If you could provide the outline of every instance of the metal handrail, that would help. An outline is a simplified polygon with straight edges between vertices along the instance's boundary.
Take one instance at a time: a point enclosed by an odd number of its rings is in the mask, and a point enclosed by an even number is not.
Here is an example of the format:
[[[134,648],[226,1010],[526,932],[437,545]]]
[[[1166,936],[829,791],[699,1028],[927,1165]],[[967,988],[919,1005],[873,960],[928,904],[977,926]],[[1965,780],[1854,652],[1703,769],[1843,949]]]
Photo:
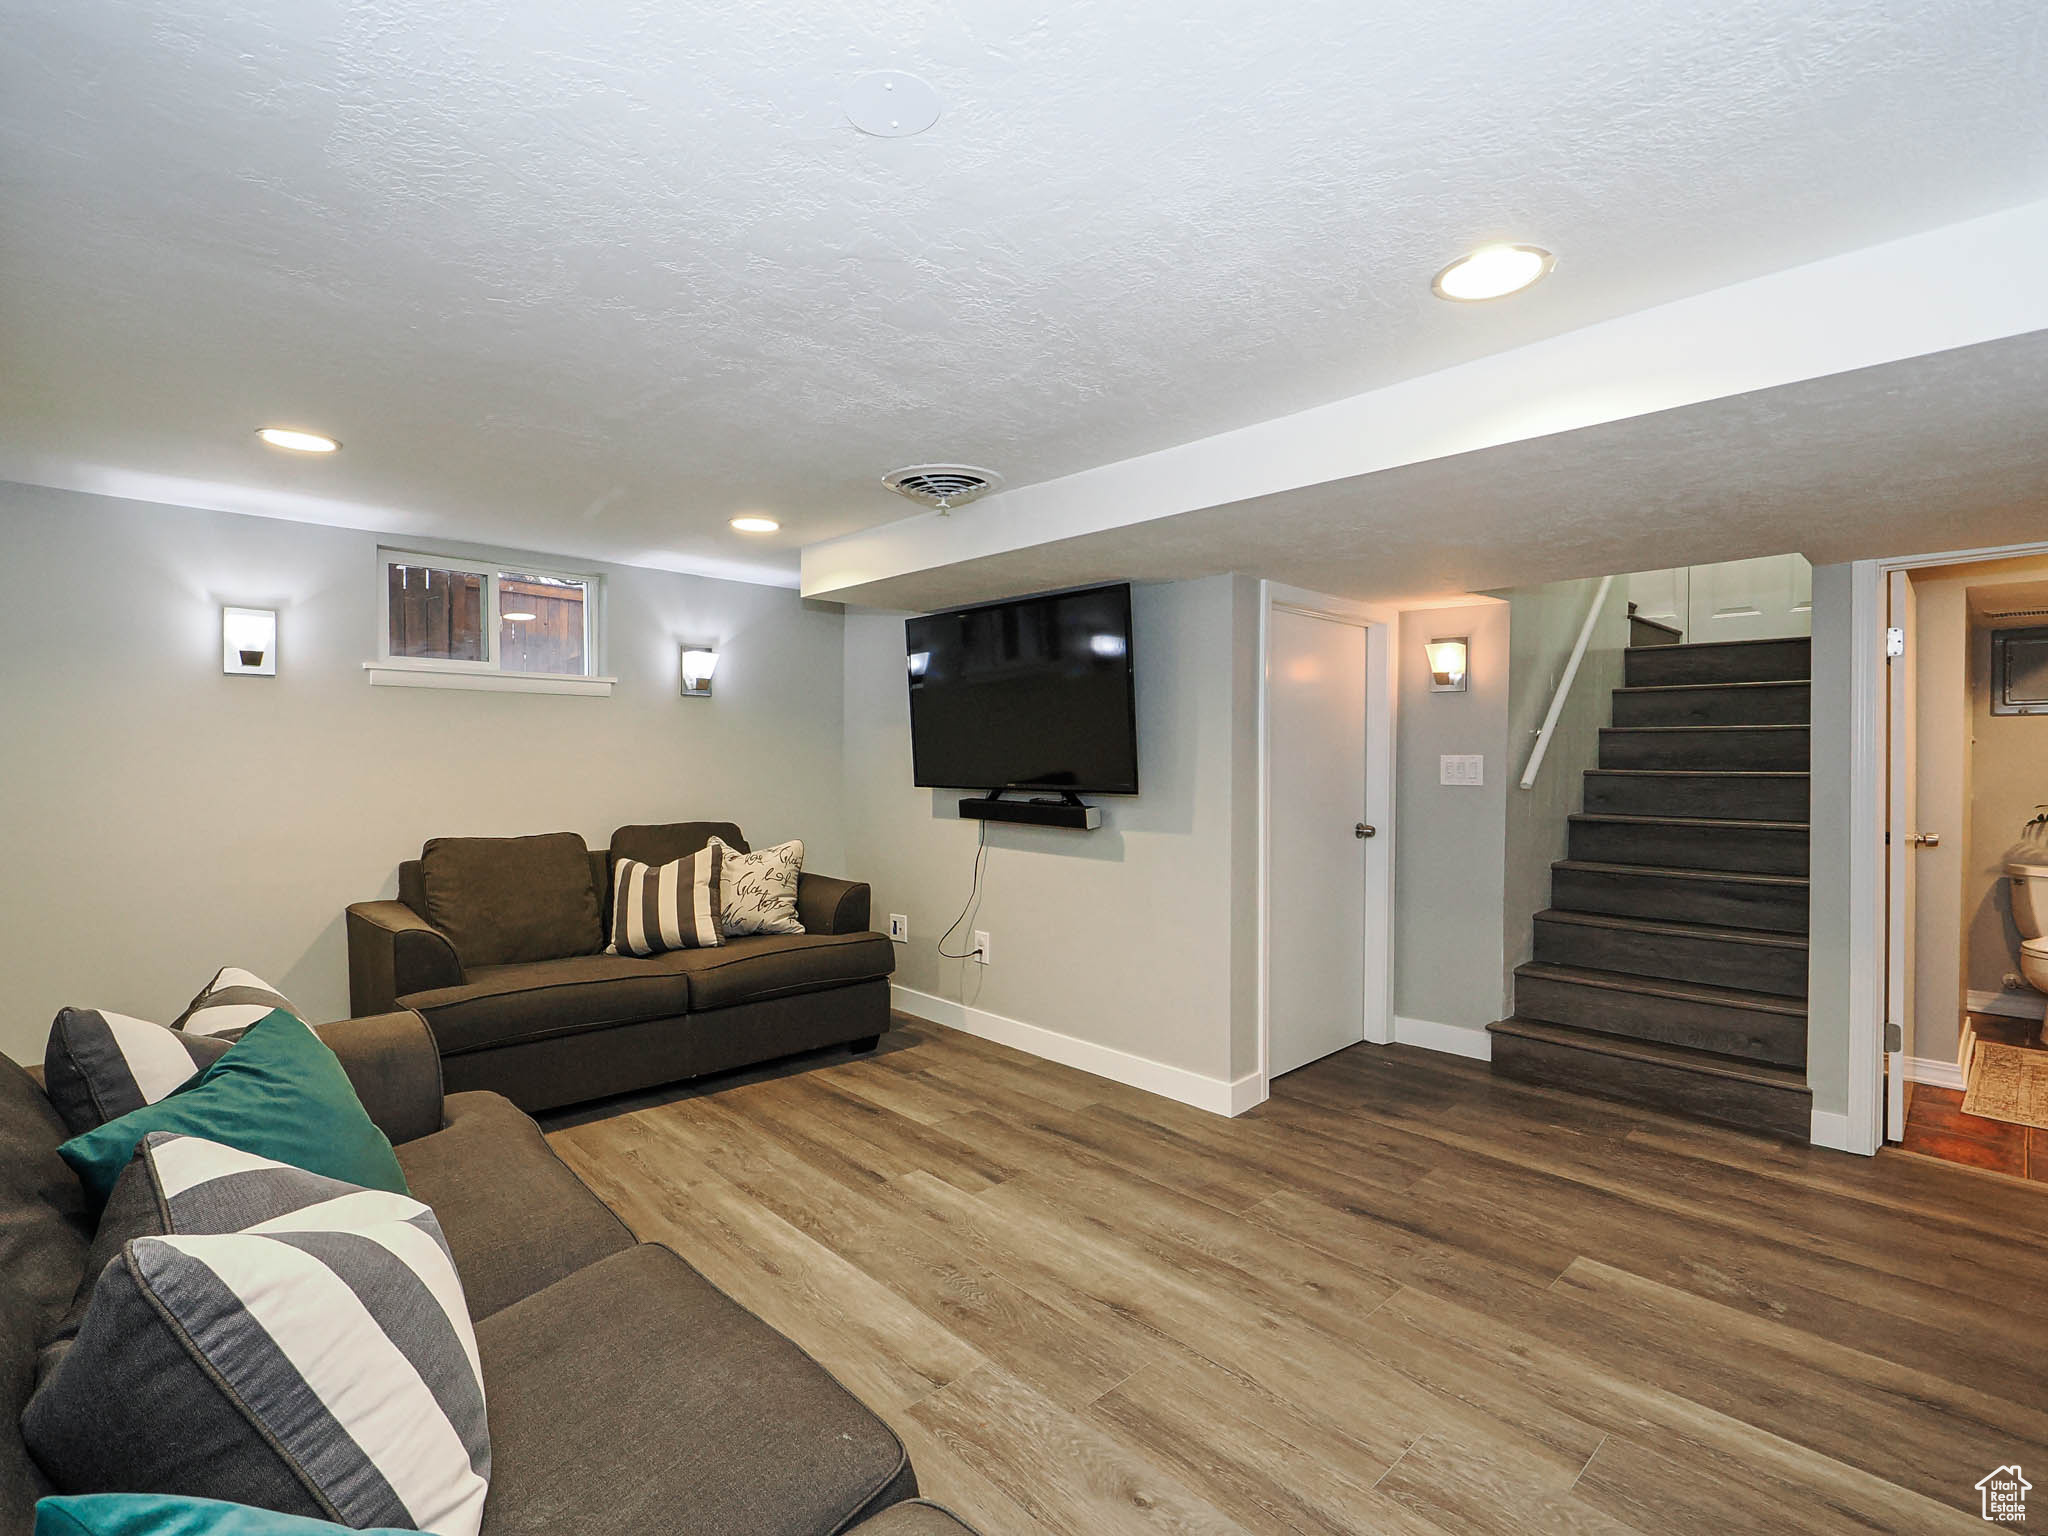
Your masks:
[[[1602,578],[1579,632],[1568,662],[1557,687],[1520,782],[1520,789],[1527,790],[1533,788],[1599,616],[1603,609],[1615,577],[1610,575]]]

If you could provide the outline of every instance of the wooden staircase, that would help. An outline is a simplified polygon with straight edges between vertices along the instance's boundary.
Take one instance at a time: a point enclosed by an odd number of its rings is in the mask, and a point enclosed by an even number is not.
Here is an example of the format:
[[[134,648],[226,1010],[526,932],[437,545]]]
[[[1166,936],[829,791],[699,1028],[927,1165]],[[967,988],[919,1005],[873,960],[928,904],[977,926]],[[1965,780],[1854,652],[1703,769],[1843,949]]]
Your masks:
[[[1535,918],[1534,959],[1516,971],[1514,1016],[1490,1026],[1494,1072],[1804,1141],[1811,1125],[1806,1060],[1810,642],[1803,638],[1630,647],[1596,768],[1585,774],[1583,811],[1571,818],[1567,858],[1553,865],[1552,906]]]

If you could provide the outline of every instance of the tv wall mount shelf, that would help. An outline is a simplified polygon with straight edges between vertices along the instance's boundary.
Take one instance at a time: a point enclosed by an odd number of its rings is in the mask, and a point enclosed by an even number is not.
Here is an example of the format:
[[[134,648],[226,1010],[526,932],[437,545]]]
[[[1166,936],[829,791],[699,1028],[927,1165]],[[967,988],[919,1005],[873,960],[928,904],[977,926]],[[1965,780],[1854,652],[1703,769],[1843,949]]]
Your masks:
[[[1072,791],[1026,799],[1003,799],[1004,790],[996,790],[985,796],[964,798],[958,803],[960,818],[1085,830],[1095,830],[1101,826],[1101,808],[1085,805]]]

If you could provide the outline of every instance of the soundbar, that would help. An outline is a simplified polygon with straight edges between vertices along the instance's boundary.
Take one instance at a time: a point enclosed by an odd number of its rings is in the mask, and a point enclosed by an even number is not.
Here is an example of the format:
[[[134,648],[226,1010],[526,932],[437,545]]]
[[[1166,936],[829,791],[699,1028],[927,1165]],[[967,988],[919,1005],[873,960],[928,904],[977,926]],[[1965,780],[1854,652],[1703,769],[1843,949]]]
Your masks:
[[[1086,830],[1098,829],[1101,824],[1101,810],[1097,807],[1086,805],[1071,796],[1053,799],[1010,800],[993,796],[965,798],[959,802],[959,814],[962,818]]]

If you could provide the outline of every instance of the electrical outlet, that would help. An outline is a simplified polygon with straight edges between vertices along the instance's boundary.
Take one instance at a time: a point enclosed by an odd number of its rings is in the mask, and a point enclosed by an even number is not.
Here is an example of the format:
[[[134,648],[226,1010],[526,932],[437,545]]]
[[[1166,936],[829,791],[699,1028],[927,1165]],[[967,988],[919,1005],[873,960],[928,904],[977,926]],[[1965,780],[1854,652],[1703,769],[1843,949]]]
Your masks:
[[[973,957],[979,964],[986,965],[990,963],[991,955],[990,934],[984,930],[975,930],[973,934],[974,948]]]
[[[1479,754],[1463,755],[1440,754],[1440,786],[1481,787],[1484,782],[1483,772],[1484,756]]]
[[[898,943],[906,943],[909,939],[909,925],[907,915],[891,913],[888,917],[888,933],[891,940]]]

